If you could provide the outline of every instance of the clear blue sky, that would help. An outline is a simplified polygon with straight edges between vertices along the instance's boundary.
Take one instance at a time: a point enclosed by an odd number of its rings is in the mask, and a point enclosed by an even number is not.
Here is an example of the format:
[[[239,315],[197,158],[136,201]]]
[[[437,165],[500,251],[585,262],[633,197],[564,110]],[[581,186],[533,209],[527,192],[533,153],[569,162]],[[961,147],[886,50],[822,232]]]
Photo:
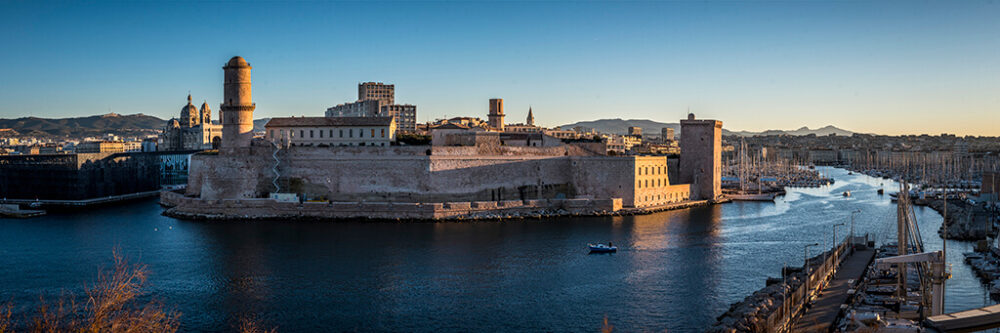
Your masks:
[[[177,116],[189,90],[198,103],[206,99],[216,113],[222,97],[222,64],[233,55],[243,55],[253,66],[255,116],[321,115],[326,107],[356,99],[356,83],[369,80],[395,83],[397,102],[418,105],[418,121],[461,115],[486,117],[488,98],[504,97],[509,122],[522,122],[530,104],[539,124],[550,126],[602,118],[645,118],[672,123],[684,116],[688,107],[700,117],[721,119],[730,130],[786,129],[832,125],[860,132],[1000,135],[1000,1],[918,2],[435,2],[168,2],[0,2],[0,9],[0,117],[65,117],[108,113],[143,113],[165,118]]]

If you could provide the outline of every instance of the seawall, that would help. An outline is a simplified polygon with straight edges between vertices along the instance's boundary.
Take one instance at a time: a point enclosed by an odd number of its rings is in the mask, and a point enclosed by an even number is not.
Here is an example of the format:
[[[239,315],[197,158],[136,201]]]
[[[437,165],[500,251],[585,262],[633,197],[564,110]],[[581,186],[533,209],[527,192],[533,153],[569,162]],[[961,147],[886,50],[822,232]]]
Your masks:
[[[689,201],[653,207],[647,209],[637,208],[623,209],[621,198],[603,199],[552,199],[418,203],[382,202],[279,202],[269,199],[233,199],[211,200],[187,197],[175,192],[161,192],[161,205],[168,207],[164,215],[182,219],[205,220],[337,220],[357,219],[399,221],[403,220],[426,221],[470,220],[491,220],[521,218],[537,218],[563,216],[598,216],[647,214],[657,211],[688,208],[709,205],[710,201]]]

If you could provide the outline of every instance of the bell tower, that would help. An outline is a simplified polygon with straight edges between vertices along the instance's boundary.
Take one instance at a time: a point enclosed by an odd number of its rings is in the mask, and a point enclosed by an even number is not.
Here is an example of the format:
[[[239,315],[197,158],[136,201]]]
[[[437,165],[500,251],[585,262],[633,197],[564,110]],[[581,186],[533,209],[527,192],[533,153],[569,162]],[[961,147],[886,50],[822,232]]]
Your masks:
[[[221,148],[229,149],[233,148],[248,147],[253,136],[253,113],[256,104],[252,102],[251,79],[251,67],[247,61],[239,56],[234,56],[224,67],[224,97],[220,109],[220,114],[222,121],[222,141]]]

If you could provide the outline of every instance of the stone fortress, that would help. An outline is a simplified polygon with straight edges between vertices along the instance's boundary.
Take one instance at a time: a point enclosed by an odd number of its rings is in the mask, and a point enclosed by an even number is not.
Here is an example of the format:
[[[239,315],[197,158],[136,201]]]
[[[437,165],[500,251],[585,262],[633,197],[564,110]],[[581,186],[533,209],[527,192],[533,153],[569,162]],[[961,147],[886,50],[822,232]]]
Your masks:
[[[250,64],[240,57],[233,57],[224,67],[224,101],[222,105],[222,140],[218,152],[199,153],[191,157],[188,185],[185,193],[164,192],[160,200],[168,209],[166,214],[179,217],[214,219],[287,218],[462,219],[469,218],[540,215],[635,213],[710,203],[720,199],[721,121],[699,120],[692,115],[682,122],[681,141],[684,149],[679,161],[662,156],[607,156],[604,149],[593,149],[586,143],[566,143],[546,135],[541,146],[506,145],[490,132],[454,133],[463,144],[364,146],[326,145],[296,145],[267,137],[253,138],[252,122],[255,106],[251,98]],[[503,126],[502,99],[490,100],[490,125]]]

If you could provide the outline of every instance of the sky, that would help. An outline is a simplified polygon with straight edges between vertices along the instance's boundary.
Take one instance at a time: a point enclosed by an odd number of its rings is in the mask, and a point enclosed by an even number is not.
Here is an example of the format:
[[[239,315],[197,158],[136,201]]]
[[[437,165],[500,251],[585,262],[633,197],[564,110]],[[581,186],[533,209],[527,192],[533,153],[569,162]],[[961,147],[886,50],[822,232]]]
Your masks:
[[[951,134],[1000,136],[1000,1],[756,2],[503,1],[385,2],[62,2],[0,0],[0,118],[35,117],[56,118],[112,113],[153,115],[165,119],[178,116],[189,91],[198,105],[207,100],[216,116],[222,96],[222,65],[235,54],[245,57],[253,67],[253,98],[257,105],[255,117],[321,116],[327,107],[356,100],[358,82],[377,81],[395,84],[397,103],[416,104],[419,122],[454,116],[486,117],[489,98],[504,98],[507,123],[523,122],[530,106],[539,125],[552,126],[605,118],[640,119],[675,122],[693,111],[699,118],[721,119],[726,129],[755,131],[832,125],[857,132],[888,134]]]

